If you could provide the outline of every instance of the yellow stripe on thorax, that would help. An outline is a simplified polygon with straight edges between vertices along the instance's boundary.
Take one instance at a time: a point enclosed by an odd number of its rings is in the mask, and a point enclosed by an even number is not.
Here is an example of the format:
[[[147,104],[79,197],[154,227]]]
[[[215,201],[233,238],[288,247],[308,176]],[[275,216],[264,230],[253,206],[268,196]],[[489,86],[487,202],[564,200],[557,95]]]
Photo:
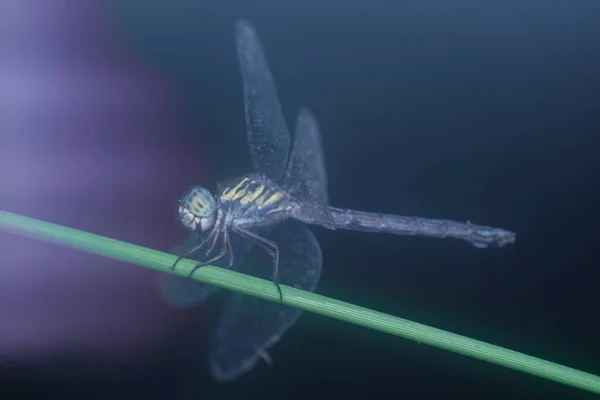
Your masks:
[[[264,193],[257,198],[254,203],[258,206],[261,206],[269,195],[271,191],[267,189]]]
[[[240,201],[240,204],[245,205],[255,200],[261,195],[265,188],[265,186],[263,185],[259,185],[258,187],[251,192],[246,194]]]
[[[231,200],[235,199],[238,194],[238,192],[242,186],[246,183],[250,181],[250,179],[249,178],[245,178],[241,181],[234,187],[233,188],[224,190],[221,197],[227,200]],[[244,193],[245,195],[245,191],[243,191]]]
[[[246,194],[247,188],[243,188],[243,189],[238,191],[238,192],[233,195],[231,199],[233,200],[237,200],[245,196]]]
[[[270,205],[278,201],[283,197],[282,193],[278,192],[275,192],[258,207],[260,209]]]

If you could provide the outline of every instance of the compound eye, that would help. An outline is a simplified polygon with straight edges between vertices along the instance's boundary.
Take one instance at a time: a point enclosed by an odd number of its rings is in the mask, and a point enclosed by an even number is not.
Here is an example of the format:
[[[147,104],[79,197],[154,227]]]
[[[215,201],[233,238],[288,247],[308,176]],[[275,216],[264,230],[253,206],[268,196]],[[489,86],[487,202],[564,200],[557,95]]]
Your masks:
[[[200,186],[195,186],[181,199],[181,205],[187,209],[190,213],[196,217],[201,218],[212,216],[215,212],[215,205],[214,198],[208,190]]]

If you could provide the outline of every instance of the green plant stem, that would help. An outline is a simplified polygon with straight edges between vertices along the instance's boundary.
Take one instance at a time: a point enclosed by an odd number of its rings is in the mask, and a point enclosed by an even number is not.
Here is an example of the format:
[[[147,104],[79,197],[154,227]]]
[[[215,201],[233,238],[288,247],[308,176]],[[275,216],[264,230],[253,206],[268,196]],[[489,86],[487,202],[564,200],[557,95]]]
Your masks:
[[[284,304],[312,312],[352,323],[493,363],[592,392],[600,393],[600,377],[564,366],[504,348],[396,317],[312,293],[281,285]],[[8,231],[53,242],[70,247],[128,262],[156,270],[181,276],[188,276],[196,262],[186,259],[181,260],[174,271],[169,270],[177,257],[173,255],[74,229],[22,216],[0,210],[0,230]],[[193,279],[199,281],[272,301],[279,301],[279,295],[275,286],[269,281],[212,266],[206,266],[194,272]]]

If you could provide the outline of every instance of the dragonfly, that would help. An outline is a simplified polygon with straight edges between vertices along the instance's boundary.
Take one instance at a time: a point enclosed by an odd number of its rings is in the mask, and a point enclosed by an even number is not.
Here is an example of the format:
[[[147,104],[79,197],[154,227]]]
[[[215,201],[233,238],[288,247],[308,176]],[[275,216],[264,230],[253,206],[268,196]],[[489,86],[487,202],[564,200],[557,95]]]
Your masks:
[[[276,285],[282,284],[313,292],[320,278],[322,266],[322,251],[308,225],[320,226],[331,230],[342,229],[370,232],[462,239],[477,247],[502,247],[515,241],[516,234],[503,229],[441,219],[402,216],[337,208],[329,205],[325,167],[319,125],[313,113],[306,108],[300,109],[295,122],[293,140],[282,112],[274,80],[256,31],[248,21],[238,20],[235,24],[236,48],[243,86],[243,99],[247,137],[254,172],[236,178],[219,188],[215,196],[203,186],[194,186],[178,202],[178,220],[191,234],[186,241],[175,249],[176,254],[199,261],[197,268],[209,264],[244,272],[250,275],[271,279]],[[209,346],[209,365],[212,376],[218,381],[232,381],[249,371],[262,359],[269,361],[266,351],[278,341],[287,330],[295,324],[302,311],[279,303],[233,293],[217,321]],[[166,274],[160,282],[161,292],[168,302],[177,306],[188,306],[201,303],[218,291],[217,287]],[[254,248],[270,262],[248,261]]]

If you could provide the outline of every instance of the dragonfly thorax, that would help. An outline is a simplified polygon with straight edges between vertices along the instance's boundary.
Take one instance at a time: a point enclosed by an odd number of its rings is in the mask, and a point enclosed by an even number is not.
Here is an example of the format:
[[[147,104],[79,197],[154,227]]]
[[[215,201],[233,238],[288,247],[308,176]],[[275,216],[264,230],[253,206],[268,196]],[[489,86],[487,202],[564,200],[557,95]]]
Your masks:
[[[216,208],[214,199],[211,193],[205,188],[201,186],[195,186],[183,196],[179,203],[178,214],[180,222],[186,229],[199,232],[208,230],[212,228],[215,222]]]
[[[238,178],[222,190],[218,197],[218,203],[225,210],[225,223],[247,227],[252,226],[258,226],[272,223],[282,219],[291,214],[294,204],[288,193],[276,184],[263,176],[250,174]]]

